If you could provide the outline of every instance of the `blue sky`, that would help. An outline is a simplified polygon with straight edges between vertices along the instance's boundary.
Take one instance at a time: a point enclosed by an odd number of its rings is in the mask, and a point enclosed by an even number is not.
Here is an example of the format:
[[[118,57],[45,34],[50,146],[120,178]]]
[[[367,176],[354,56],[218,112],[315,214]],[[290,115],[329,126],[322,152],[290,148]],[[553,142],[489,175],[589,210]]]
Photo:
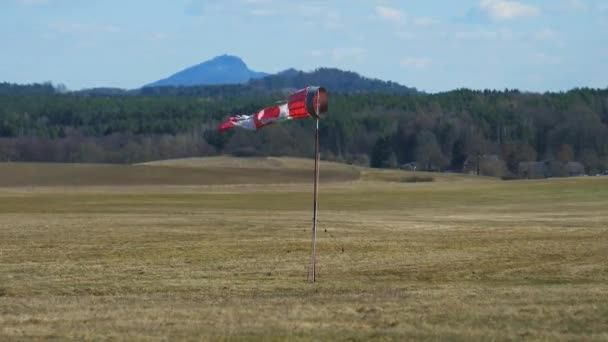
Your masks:
[[[401,1],[377,0],[294,1],[280,0],[103,0],[0,0],[0,81],[20,83],[43,82],[64,83],[70,89],[103,86],[134,88],[165,77],[184,68],[225,53],[241,56],[252,70],[276,72],[292,67],[304,70],[325,66],[355,71],[365,76],[394,81],[431,92],[445,91],[457,88],[492,89],[516,88],[529,91],[566,90],[576,87],[608,87],[608,0],[405,0]]]

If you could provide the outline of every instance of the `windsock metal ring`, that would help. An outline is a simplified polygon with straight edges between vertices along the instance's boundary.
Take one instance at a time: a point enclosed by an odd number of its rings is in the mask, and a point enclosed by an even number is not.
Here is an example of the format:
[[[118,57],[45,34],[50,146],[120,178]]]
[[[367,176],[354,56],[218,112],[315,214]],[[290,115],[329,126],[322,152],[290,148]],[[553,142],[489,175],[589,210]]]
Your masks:
[[[328,108],[328,95],[326,90],[324,87],[316,86],[309,86],[290,95],[288,99],[288,103],[290,114],[295,117],[308,116],[319,119],[321,114],[327,112]]]
[[[306,98],[306,107],[307,111],[310,116],[315,118],[319,118],[321,114],[327,112],[328,108],[328,98],[326,89],[322,87],[316,86],[312,86],[308,88],[308,92]]]

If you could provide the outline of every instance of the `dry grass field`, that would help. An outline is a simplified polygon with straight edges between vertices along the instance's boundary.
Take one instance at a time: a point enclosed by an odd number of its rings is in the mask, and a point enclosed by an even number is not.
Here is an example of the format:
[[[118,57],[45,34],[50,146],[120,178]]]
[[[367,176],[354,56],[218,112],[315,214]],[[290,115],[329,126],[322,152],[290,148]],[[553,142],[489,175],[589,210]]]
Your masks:
[[[608,177],[506,182],[459,175],[434,175],[436,182],[404,183],[405,172],[375,171],[331,164],[321,165],[321,177],[318,249],[318,283],[306,282],[309,265],[312,191],[310,162],[284,159],[242,161],[226,158],[206,161],[184,160],[134,166],[21,164],[0,164],[0,340],[321,340],[572,340],[607,341],[608,333]]]

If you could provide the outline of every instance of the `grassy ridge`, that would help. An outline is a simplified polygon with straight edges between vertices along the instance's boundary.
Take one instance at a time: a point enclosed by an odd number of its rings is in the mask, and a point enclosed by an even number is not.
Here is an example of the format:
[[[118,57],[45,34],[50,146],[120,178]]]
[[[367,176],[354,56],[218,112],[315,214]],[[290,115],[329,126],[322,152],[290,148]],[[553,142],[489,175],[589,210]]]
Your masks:
[[[102,186],[125,185],[202,185],[225,184],[260,184],[301,183],[310,182],[312,177],[311,168],[297,167],[260,168],[248,162],[246,167],[234,167],[234,165],[212,163],[208,165],[198,166],[185,164],[163,163],[148,165],[71,164],[27,163],[1,163],[0,168],[0,187],[47,186]],[[359,171],[352,167],[338,165],[325,169],[321,181],[328,182],[355,180],[359,178]]]
[[[309,263],[311,190],[309,184],[182,187],[143,186],[139,187],[23,188],[0,190],[0,340],[26,338],[63,339],[126,339],[130,340],[195,339],[311,340],[326,339],[382,340],[427,339],[476,340],[531,339],[554,340],[605,340],[608,336],[608,249],[608,178],[598,178],[504,182],[466,177],[431,183],[386,182],[367,174],[366,182],[324,184],[320,195],[318,284],[305,282]]]

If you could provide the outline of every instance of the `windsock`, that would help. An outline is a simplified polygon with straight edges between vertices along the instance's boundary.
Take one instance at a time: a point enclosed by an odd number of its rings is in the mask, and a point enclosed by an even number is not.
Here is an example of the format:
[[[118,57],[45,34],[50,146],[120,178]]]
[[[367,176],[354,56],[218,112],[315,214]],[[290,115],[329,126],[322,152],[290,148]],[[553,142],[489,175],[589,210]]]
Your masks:
[[[265,108],[260,111],[256,114],[248,115],[239,115],[231,117],[217,129],[221,132],[227,130],[233,127],[240,127],[249,130],[258,130],[263,127],[275,123],[290,120],[311,117],[318,119],[322,113],[327,112],[328,106],[328,95],[325,88],[317,86],[310,86],[294,93],[289,96],[287,103],[278,106]]]

